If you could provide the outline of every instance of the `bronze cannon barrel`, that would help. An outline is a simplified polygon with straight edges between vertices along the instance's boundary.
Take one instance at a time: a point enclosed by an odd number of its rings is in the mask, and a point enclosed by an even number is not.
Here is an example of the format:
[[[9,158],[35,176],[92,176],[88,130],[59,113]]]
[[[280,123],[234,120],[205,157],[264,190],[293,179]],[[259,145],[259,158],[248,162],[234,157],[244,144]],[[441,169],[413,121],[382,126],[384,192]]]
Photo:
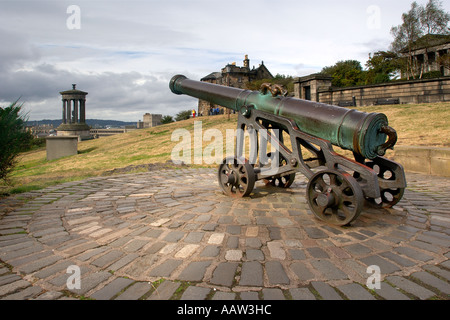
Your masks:
[[[243,106],[252,106],[258,110],[288,118],[294,121],[300,130],[315,137],[330,141],[334,145],[352,151],[368,159],[372,159],[385,154],[386,150],[393,147],[397,140],[396,132],[388,126],[388,120],[385,114],[379,113],[367,113],[356,110],[284,96],[274,96],[268,92],[246,90],[187,79],[184,75],[175,75],[170,82],[170,88],[172,92],[179,95],[184,94],[216,104],[239,112]]]

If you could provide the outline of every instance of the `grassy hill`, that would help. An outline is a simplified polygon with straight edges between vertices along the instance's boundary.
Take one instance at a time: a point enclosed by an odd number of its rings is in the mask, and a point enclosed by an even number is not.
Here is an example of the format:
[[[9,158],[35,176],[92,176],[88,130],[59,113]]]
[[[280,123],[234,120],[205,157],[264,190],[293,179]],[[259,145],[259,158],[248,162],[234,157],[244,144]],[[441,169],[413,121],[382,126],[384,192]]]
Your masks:
[[[22,154],[19,162],[12,176],[13,186],[0,186],[0,192],[14,193],[41,188],[62,182],[79,180],[89,177],[111,174],[114,169],[134,166],[135,170],[147,170],[138,166],[153,163],[165,163],[170,160],[172,151],[179,141],[171,141],[172,132],[177,129],[184,129],[189,131],[193,138],[194,121],[202,121],[203,134],[209,129],[216,129],[220,131],[225,139],[227,129],[236,129],[237,115],[231,115],[229,120],[227,115],[197,118],[148,129],[138,130],[124,134],[87,141],[79,142],[77,155],[50,161],[46,161],[46,152],[45,148]],[[412,145],[446,147],[450,147],[450,103],[364,107],[357,109],[366,112],[381,112],[387,114],[391,126],[398,131],[399,139],[397,145]],[[213,142],[205,141],[202,146],[206,147]],[[196,166],[210,166],[204,163]]]

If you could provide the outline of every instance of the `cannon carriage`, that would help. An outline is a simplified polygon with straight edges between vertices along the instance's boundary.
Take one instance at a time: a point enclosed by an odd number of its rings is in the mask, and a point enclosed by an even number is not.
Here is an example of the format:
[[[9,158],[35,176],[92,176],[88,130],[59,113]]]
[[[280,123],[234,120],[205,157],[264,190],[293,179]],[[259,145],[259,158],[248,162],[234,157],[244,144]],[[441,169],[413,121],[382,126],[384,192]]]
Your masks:
[[[297,173],[302,173],[308,180],[306,196],[310,208],[316,217],[328,223],[340,226],[347,225],[356,220],[366,203],[380,207],[392,207],[400,201],[407,186],[403,166],[384,157],[386,150],[394,147],[398,137],[395,130],[389,127],[387,117],[380,113],[367,113],[345,108],[288,97],[280,86],[263,85],[260,91],[250,91],[191,80],[180,74],[170,80],[170,90],[176,94],[186,94],[239,112],[238,118],[235,157],[224,159],[218,170],[218,181],[224,193],[233,197],[242,197],[249,196],[253,190],[256,181],[264,180],[267,184],[282,188],[289,188],[294,181]],[[244,158],[245,132],[253,142],[249,157]],[[352,151],[354,159],[339,154],[334,150],[333,146]]]

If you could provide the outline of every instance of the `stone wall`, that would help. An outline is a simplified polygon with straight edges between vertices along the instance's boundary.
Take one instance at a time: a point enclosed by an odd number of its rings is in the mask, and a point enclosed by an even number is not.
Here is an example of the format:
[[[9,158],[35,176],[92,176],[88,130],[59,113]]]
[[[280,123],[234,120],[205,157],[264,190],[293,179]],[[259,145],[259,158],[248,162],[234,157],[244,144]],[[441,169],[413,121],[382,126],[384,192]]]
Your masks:
[[[314,75],[308,77],[298,78],[294,84],[296,98],[305,99],[305,88],[310,88],[310,100],[335,105],[348,105],[356,100],[356,106],[369,106],[383,103],[383,100],[390,99],[397,100],[399,104],[414,103],[430,103],[450,101],[450,77],[445,77],[434,79],[416,80],[355,87],[345,88],[331,88],[331,80],[327,80],[322,76]]]
[[[450,177],[450,148],[425,147],[419,146],[396,146],[394,150],[394,155],[390,158],[402,164],[406,172],[413,172],[439,176]]]

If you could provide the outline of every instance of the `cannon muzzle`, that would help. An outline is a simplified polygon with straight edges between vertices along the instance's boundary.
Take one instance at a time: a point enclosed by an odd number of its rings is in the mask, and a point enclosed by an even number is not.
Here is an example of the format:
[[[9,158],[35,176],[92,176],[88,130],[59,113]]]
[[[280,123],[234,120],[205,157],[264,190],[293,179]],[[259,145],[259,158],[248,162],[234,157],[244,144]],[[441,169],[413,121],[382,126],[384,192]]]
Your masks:
[[[170,90],[176,94],[184,94],[216,104],[239,112],[243,106],[251,106],[258,110],[293,120],[301,131],[321,139],[328,140],[334,145],[353,152],[367,159],[372,159],[384,155],[387,149],[393,148],[397,140],[397,135],[394,129],[389,127],[386,115],[379,113],[368,113],[336,106],[272,94],[268,90],[254,91],[246,90],[203,82],[189,79],[182,75],[175,75],[170,82]]]

